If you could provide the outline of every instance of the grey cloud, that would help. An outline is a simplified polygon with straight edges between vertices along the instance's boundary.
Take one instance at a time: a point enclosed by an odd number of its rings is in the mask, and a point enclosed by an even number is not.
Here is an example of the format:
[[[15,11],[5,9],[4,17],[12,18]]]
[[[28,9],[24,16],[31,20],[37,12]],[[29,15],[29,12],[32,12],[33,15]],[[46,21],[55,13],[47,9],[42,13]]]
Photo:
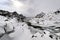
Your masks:
[[[52,11],[56,11],[59,7],[60,9],[60,0],[17,0],[19,1],[23,3],[25,3],[23,4],[29,6],[27,7],[23,10],[22,11],[22,13],[26,15],[26,16],[30,15],[28,16],[33,16],[33,13],[35,15],[43,11],[43,12],[47,13]],[[4,8],[4,10],[6,6],[6,11],[7,9],[10,10],[8,9],[12,10],[16,10],[18,13],[19,11],[14,8],[11,6],[12,4],[10,0],[4,0],[0,1],[0,7]],[[0,8],[0,9],[1,9],[2,8]],[[20,9],[19,8],[19,10],[20,10]],[[3,7],[3,6],[4,6],[4,7]],[[21,12],[20,12],[20,13],[21,13]]]
[[[60,0],[28,0],[29,3],[26,4],[30,5],[31,7],[28,8],[27,11],[30,14],[33,16],[33,14],[36,14],[40,12],[42,12],[42,11],[46,13],[48,13],[48,12],[56,11],[57,9],[60,8],[60,5],[59,4],[60,4]],[[28,10],[31,9],[31,12]],[[32,11],[32,10],[34,10]],[[33,8],[33,9],[32,8]],[[27,14],[27,13],[26,13]],[[33,14],[32,13],[33,13]]]
[[[3,5],[10,5],[12,3],[8,0],[2,0],[1,2],[0,0],[0,4]]]

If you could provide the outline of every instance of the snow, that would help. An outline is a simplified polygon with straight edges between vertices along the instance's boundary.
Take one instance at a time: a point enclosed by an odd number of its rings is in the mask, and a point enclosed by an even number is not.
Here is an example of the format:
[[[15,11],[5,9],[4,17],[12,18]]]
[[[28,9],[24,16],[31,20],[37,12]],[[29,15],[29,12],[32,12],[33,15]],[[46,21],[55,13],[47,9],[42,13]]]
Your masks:
[[[4,21],[8,18],[1,16],[0,17],[0,35],[1,33],[5,33],[5,32],[3,28],[5,27],[3,26],[7,24],[8,28],[7,26],[6,30],[9,31],[13,30],[13,27],[15,27],[14,31],[15,30],[13,33],[12,33],[8,35],[4,35],[9,37],[13,39],[11,40],[55,40],[55,38],[51,39],[49,36],[51,32],[46,30],[50,30],[51,29],[47,29],[43,31],[43,30],[36,29],[30,26],[29,26],[24,22],[18,22],[16,18],[10,19],[7,20],[9,21]],[[32,25],[39,26],[46,27],[46,28],[50,26],[60,26],[59,24],[53,24],[58,21],[59,23],[60,21],[58,20],[60,20],[59,16],[60,18],[59,14],[58,16],[53,14],[48,14],[46,15],[42,18],[33,18],[28,21],[31,22]],[[37,36],[37,37],[32,38],[32,35]],[[56,33],[58,36],[60,33]],[[2,38],[6,38],[4,36]],[[50,20],[48,19],[53,18]],[[44,34],[45,31],[46,34]],[[43,35],[42,37],[40,36]],[[7,39],[3,39],[5,40]],[[39,22],[39,23],[38,24],[38,22]],[[1,30],[2,30],[2,31],[1,32]],[[53,31],[53,30],[52,29],[52,31]],[[9,40],[9,39],[8,38],[8,40]]]

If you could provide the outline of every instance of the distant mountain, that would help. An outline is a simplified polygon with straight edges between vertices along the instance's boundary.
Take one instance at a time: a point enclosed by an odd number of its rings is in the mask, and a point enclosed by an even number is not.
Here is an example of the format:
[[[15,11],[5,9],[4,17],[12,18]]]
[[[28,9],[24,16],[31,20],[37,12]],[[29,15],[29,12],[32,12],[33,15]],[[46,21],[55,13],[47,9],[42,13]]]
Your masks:
[[[45,14],[46,13],[42,12],[41,13],[36,15],[35,18],[42,18]]]
[[[21,19],[22,20],[27,17],[23,16],[23,14],[18,14],[16,11],[12,12],[7,11],[3,10],[0,10],[0,15],[5,17],[12,18],[16,17],[18,21],[19,20]]]
[[[60,10],[59,9],[53,13],[57,14],[56,15],[60,13]]]

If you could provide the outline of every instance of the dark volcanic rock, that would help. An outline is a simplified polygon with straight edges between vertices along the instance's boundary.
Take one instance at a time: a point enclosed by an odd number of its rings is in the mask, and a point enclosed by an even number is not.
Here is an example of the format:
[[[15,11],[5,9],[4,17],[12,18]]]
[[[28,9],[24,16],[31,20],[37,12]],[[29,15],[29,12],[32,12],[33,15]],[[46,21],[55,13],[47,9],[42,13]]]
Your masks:
[[[60,11],[58,10],[54,12],[56,15],[60,13]]]
[[[41,18],[46,14],[42,12],[41,13],[36,15],[35,17],[37,18]]]
[[[53,38],[53,35],[49,35],[50,38]]]
[[[15,18],[13,17],[17,18],[18,22],[20,19],[23,23],[25,21],[23,20],[27,17],[23,16],[23,14],[18,14],[16,11],[12,12],[7,11],[3,10],[0,10],[0,15],[3,16],[7,17],[8,18]]]
[[[22,15],[24,14],[21,14],[18,16],[18,20],[22,20],[20,21],[24,22],[24,20],[26,17]]]
[[[33,26],[31,27],[38,29],[43,30],[45,29],[41,26],[37,26],[33,25],[29,22],[26,22],[28,26]]]
[[[13,17],[17,17],[18,15],[18,13],[16,12],[14,12],[12,13]]]

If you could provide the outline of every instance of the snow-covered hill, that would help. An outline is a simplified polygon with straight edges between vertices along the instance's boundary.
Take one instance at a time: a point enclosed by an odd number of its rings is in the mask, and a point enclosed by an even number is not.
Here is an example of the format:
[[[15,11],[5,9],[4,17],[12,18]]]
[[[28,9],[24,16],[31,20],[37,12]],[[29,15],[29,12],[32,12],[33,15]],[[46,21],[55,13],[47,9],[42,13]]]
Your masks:
[[[3,10],[0,10],[0,34],[2,34],[2,33],[4,34],[3,37],[1,37],[2,40],[6,40],[6,39],[2,39],[5,38],[5,36],[7,36],[10,37],[12,40],[60,40],[59,38],[60,38],[60,35],[59,34],[60,34],[60,12],[59,11],[56,11],[52,13],[45,13],[43,14],[42,12],[41,14],[37,14],[37,16],[34,17],[25,17],[25,16],[23,16],[22,14],[17,14],[17,12],[8,12],[8,11],[3,11]],[[6,28],[4,29],[4,28]],[[38,16],[38,17],[37,16]],[[7,34],[7,35],[6,35]],[[5,36],[4,36],[5,35]]]

